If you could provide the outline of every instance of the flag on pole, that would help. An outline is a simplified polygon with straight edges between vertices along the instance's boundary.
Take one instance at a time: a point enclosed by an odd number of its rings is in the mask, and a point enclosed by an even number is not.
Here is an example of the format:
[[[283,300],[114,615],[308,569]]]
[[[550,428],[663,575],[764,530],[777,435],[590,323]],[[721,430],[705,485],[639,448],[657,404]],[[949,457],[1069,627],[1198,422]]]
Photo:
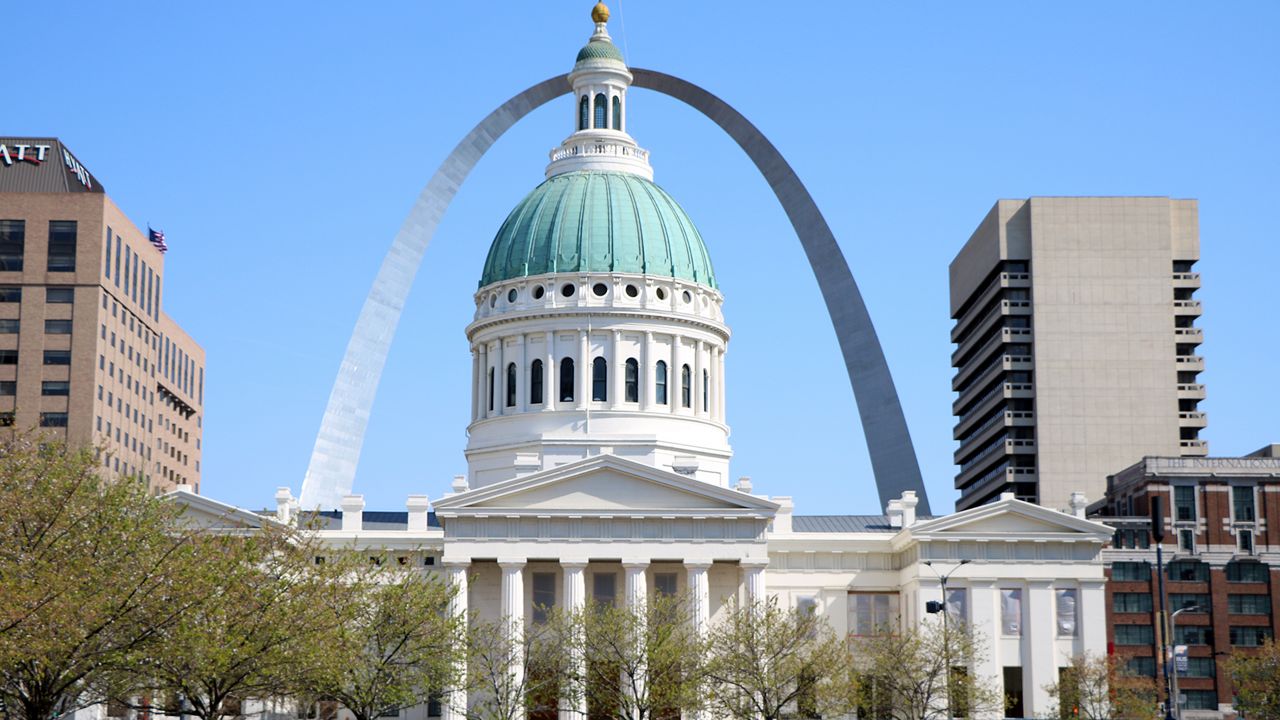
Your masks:
[[[167,252],[168,248],[165,242],[165,237],[163,231],[153,229],[148,225],[149,240],[156,249],[162,253]]]

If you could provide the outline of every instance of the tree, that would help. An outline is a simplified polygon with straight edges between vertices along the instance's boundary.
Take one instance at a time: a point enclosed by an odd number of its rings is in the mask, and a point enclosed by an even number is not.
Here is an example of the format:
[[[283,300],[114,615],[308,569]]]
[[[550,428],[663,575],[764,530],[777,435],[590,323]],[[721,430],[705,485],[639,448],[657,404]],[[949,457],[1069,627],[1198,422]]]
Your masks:
[[[1087,720],[1155,720],[1159,717],[1158,689],[1154,678],[1137,676],[1126,671],[1118,657],[1086,654],[1071,658],[1071,664],[1061,670],[1059,681],[1046,688],[1052,700],[1056,701],[1061,720],[1080,718]]]
[[[333,579],[326,597],[324,626],[329,629],[323,641],[326,649],[305,682],[300,695],[339,701],[359,720],[372,720],[385,712],[422,704],[458,682],[457,674],[460,646],[461,620],[447,610],[454,590],[435,572],[393,564],[384,565],[380,556],[369,557],[353,550],[329,556],[327,564]]]
[[[468,720],[521,720],[527,716],[555,713],[559,699],[571,694],[570,671],[573,649],[565,632],[566,622],[557,618],[544,623],[517,623],[507,619],[487,620],[472,618],[466,633],[466,689],[462,706],[454,709]],[[467,703],[467,694],[473,698],[473,702]]]
[[[775,598],[765,602],[743,605],[734,603],[725,609],[723,618],[711,626],[706,639],[707,656],[703,676],[707,701],[735,720],[771,720],[795,714],[812,717],[844,714],[852,710],[855,697],[848,672],[854,661],[847,644],[836,636],[824,619],[810,612],[780,608]]]
[[[18,435],[0,443],[0,576],[0,700],[22,720],[46,720],[101,701],[154,641],[156,636],[201,599],[186,592],[179,582],[183,568],[191,559],[190,534],[177,525],[178,508],[150,496],[143,482],[132,477],[109,482],[100,477],[94,450]]]
[[[1273,720],[1280,718],[1280,647],[1273,638],[1268,638],[1258,652],[1246,654],[1238,651],[1227,661],[1237,697],[1237,706],[1243,717]]]
[[[1003,712],[1005,705],[1003,697],[993,678],[984,678],[970,670],[981,663],[985,654],[985,642],[964,623],[952,621],[945,630],[940,622],[927,622],[906,630],[859,638],[854,643],[857,660],[854,683],[857,707],[872,710],[876,717],[886,717],[898,720],[935,720],[946,718],[949,709],[953,716],[971,716]]]
[[[573,624],[565,633],[577,638],[580,649],[575,650],[575,657],[584,658],[573,673],[577,681],[574,686],[584,693],[591,717],[611,717],[617,720],[648,720],[660,716],[689,715],[704,704],[698,683],[703,659],[702,643],[693,630],[687,602],[680,597],[657,595],[642,606],[621,607],[605,604],[586,608],[572,615],[563,616]]]

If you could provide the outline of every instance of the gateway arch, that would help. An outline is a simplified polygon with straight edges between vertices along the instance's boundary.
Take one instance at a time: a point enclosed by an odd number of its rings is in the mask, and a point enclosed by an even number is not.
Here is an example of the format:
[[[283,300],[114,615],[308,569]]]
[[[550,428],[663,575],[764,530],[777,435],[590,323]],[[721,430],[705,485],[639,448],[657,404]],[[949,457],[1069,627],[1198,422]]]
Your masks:
[[[558,75],[526,89],[489,114],[453,150],[426,185],[394,239],[360,313],[329,398],[302,487],[300,501],[304,508],[336,508],[352,488],[364,437],[380,378],[401,313],[426,249],[447,208],[465,179],[493,143],[520,119],[542,105],[572,91],[567,75]],[[715,95],[685,80],[656,71],[632,68],[633,86],[653,90],[682,101],[715,122],[744,150],[771,187],[795,230],[818,282],[838,340],[859,413],[881,504],[911,489],[917,493],[921,515],[930,512],[914,448],[883,351],[854,278],[830,228],[800,179],[771,142],[744,116]]]

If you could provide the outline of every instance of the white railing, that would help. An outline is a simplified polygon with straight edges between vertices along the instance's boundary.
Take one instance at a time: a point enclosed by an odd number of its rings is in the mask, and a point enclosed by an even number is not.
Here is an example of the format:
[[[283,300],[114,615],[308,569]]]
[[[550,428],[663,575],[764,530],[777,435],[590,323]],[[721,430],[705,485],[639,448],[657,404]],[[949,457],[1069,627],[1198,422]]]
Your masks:
[[[610,142],[584,142],[568,146],[562,146],[551,151],[550,156],[551,162],[556,162],[568,158],[586,156],[606,156],[632,158],[647,162],[649,152],[641,148]]]

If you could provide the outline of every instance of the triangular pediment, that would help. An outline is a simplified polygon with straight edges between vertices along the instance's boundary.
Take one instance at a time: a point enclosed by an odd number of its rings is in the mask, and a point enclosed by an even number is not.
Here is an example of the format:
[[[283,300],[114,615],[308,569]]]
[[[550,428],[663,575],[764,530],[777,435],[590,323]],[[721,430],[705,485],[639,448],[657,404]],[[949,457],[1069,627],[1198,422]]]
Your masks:
[[[1111,536],[1112,530],[1106,525],[1022,501],[1011,499],[955,513],[951,515],[919,523],[911,528],[911,534],[918,538],[931,536],[1000,537],[1014,536],[1021,537],[1061,537],[1065,535],[1075,535],[1105,540]]]
[[[471,514],[486,512],[620,514],[702,513],[707,514],[772,514],[778,505],[764,499],[609,455],[587,459],[527,476],[494,484],[442,499],[435,506],[438,513],[445,516],[456,513]]]
[[[180,522],[187,526],[201,529],[235,531],[259,528],[268,523],[276,523],[275,519],[183,490],[175,490],[163,496],[168,501],[179,504],[182,509]]]

